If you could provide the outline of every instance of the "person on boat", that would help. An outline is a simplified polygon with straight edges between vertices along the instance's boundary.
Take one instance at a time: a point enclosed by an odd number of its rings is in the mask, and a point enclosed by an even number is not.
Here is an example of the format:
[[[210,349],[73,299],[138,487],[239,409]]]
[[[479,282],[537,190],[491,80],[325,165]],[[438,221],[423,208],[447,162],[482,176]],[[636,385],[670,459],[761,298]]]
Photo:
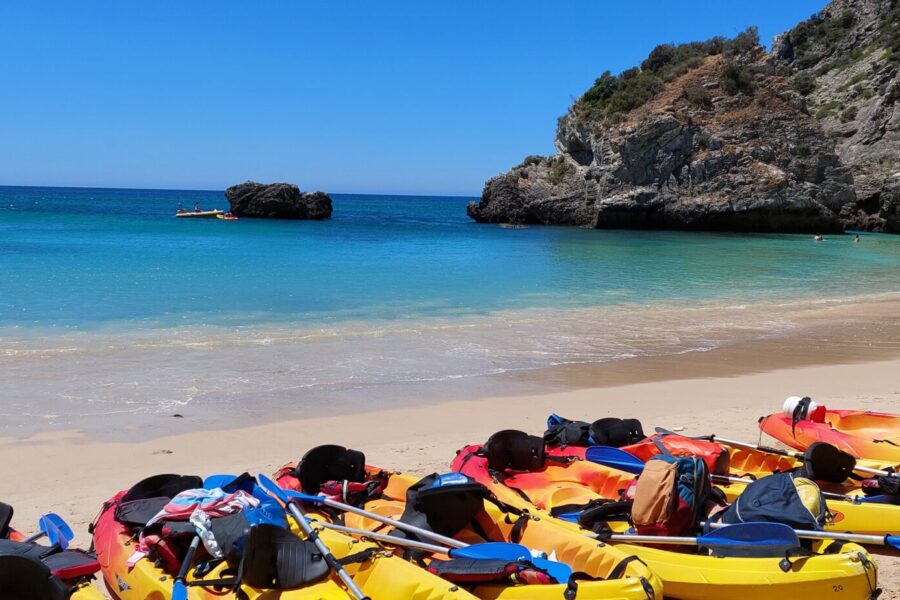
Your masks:
[[[819,241],[823,241],[823,239],[824,239],[822,235],[818,233],[817,232],[814,236],[814,241],[818,242]]]
[[[182,214],[187,212],[187,211],[180,202],[179,204],[176,213],[178,214]]]
[[[193,209],[195,213],[203,212],[202,211],[199,202],[195,202],[194,209]]]

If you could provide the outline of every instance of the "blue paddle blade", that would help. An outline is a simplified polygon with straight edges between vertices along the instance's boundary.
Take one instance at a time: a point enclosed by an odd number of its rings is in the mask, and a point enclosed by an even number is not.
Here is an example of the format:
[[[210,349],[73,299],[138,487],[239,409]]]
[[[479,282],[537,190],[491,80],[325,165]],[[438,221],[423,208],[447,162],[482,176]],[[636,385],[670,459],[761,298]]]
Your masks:
[[[618,448],[603,446],[591,446],[586,449],[585,456],[585,460],[634,474],[640,474],[644,467],[644,462],[640,459]]]
[[[568,564],[541,558],[531,558],[530,560],[533,565],[538,568],[544,570],[559,583],[564,583],[568,582],[573,573],[573,569]]]
[[[68,541],[74,540],[74,534],[71,528],[62,517],[55,513],[48,513],[41,518],[46,518],[49,522],[53,524],[61,535]]]
[[[489,559],[514,561],[523,560],[530,560],[531,554],[528,548],[520,544],[509,543],[505,542],[485,542],[467,546],[462,548],[452,549],[450,553],[452,558]]]
[[[171,600],[188,600],[188,591],[186,585],[181,581],[176,581],[174,584],[172,593]]]
[[[290,499],[296,497],[292,494],[299,494],[297,492],[291,492],[280,487],[277,483],[267,476],[261,473],[257,475],[257,481],[260,486],[280,500],[283,503],[287,504],[290,500]],[[300,494],[303,496],[308,496],[305,494]],[[319,501],[323,500],[319,497]]]
[[[758,522],[749,522],[730,525],[716,529],[710,533],[697,538],[698,545],[712,551],[714,555],[722,557],[784,557],[788,551],[798,548],[800,544],[799,539],[795,531],[788,526],[780,523]]]
[[[900,550],[900,535],[887,535],[883,538],[886,545],[898,550]]]
[[[224,474],[217,474],[208,476],[204,479],[203,486],[206,489],[210,489],[223,488],[231,483],[236,479],[236,475]]]
[[[45,516],[40,517],[39,522],[40,530],[45,533],[51,545],[56,546],[64,550],[68,547],[68,540],[54,523],[49,519]]]
[[[547,427],[550,428],[563,422],[563,418],[555,413],[551,413],[547,420]]]

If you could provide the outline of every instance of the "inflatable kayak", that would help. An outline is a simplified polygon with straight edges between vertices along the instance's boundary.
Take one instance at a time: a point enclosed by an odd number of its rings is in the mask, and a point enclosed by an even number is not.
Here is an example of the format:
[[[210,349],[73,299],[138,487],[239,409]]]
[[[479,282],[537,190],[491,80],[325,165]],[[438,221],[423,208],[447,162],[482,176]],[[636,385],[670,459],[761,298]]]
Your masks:
[[[696,553],[696,548],[681,551],[652,548],[636,544],[615,543],[616,547],[641,559],[662,579],[666,597],[701,600],[706,598],[739,599],[775,598],[814,599],[821,597],[870,598],[877,588],[877,568],[864,548],[856,544],[816,540],[811,547],[813,555],[797,562],[787,572],[781,568],[778,557],[764,558],[718,557]],[[535,470],[499,472],[491,469],[480,445],[472,445],[461,449],[451,464],[452,468],[484,484],[503,502],[537,511],[543,520],[552,518],[549,513],[561,508],[617,499],[633,478],[631,474],[581,460],[549,461],[542,456],[534,456]],[[626,520],[608,520],[607,525],[615,532],[627,532],[631,526]],[[577,524],[559,519],[563,525],[584,535],[590,534]]]
[[[237,220],[240,218],[236,216],[231,214],[225,213],[226,214],[220,214],[216,215],[217,219],[230,221]]]
[[[532,600],[574,598],[654,599],[662,597],[662,587],[658,578],[644,564],[618,549],[580,535],[555,520],[536,517],[526,511],[493,500],[483,486],[456,473],[419,478],[365,466],[363,453],[338,446],[320,446],[309,451],[299,462],[286,465],[274,476],[282,487],[314,494],[333,494],[371,513],[413,524],[466,543],[499,542],[520,544],[551,558],[555,565],[562,563],[569,572],[564,581],[541,579],[541,565],[533,567],[537,572],[528,577],[503,575],[511,568],[505,561],[490,560],[485,566],[439,554],[410,556],[478,598]],[[347,513],[342,515],[346,526],[366,531],[390,531],[376,520]],[[320,513],[319,518],[329,518],[328,513]]]
[[[176,212],[175,217],[188,219],[191,218],[218,218],[224,214],[224,211],[216,209],[217,210],[193,211],[186,211]]]
[[[309,550],[310,542],[301,540],[286,529],[286,522],[276,527],[244,512],[211,521],[216,541],[228,546],[229,532],[240,534],[241,555],[239,563],[214,559],[201,551],[187,575],[189,600],[267,599],[294,600],[345,600],[352,598],[336,576],[321,564],[321,555]],[[116,495],[106,502],[93,528],[93,538],[106,588],[113,598],[121,600],[161,600],[170,598],[180,563],[192,534],[192,526],[185,535],[184,523],[170,522],[147,528],[147,521],[176,494],[203,486],[201,479],[191,476],[163,475],[147,479]],[[405,560],[380,551],[375,545],[323,529],[319,535],[363,592],[374,600],[413,598],[425,600],[475,600],[472,596]],[[259,578],[279,585],[268,588],[254,585]],[[152,544],[146,555],[135,554],[148,543]],[[231,543],[231,555],[239,545]],[[284,514],[276,503],[280,519]],[[289,550],[276,550],[280,546]]]
[[[892,464],[900,464],[900,415],[856,410],[828,410],[821,406],[805,414],[773,414],[760,419],[759,428],[765,433],[785,444],[799,450],[804,450],[817,441],[829,443],[857,458],[886,462]]]
[[[12,507],[0,502],[0,598],[12,600],[28,600],[34,598],[45,600],[102,600],[106,598],[91,583],[100,566],[93,554],[77,550],[64,550],[56,546],[47,546],[26,541],[26,536],[9,526],[14,512]]]

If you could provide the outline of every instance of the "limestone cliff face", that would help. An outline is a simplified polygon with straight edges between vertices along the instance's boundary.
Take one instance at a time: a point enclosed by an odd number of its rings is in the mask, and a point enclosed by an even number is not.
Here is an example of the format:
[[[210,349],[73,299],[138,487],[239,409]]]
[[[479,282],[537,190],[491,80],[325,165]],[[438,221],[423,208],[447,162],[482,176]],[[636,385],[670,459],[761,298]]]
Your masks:
[[[890,216],[870,217],[872,212],[881,215],[890,168],[900,170],[893,154],[899,150],[887,123],[896,118],[889,91],[874,92],[881,100],[859,110],[856,117],[869,119],[868,135],[857,129],[858,142],[854,144],[832,133],[838,126],[820,113],[818,103],[843,84],[828,81],[811,90],[794,64],[799,56],[790,54],[791,33],[781,37],[770,55],[759,46],[752,31],[733,40],[715,39],[705,43],[658,47],[641,66],[614,77],[607,73],[559,120],[553,158],[528,157],[522,164],[486,183],[481,201],[470,205],[467,213],[478,222],[569,224],[599,228],[650,228],[788,232],[842,231],[846,225],[890,230]],[[869,13],[876,23],[890,0],[835,0],[828,10],[839,4],[880,5],[859,17],[860,24]],[[884,159],[884,168],[868,165],[874,152]],[[863,140],[872,140],[878,150],[859,150]],[[858,199],[857,170],[863,185]],[[857,47],[849,37],[843,43]]]
[[[773,48],[774,60],[789,67],[799,90],[804,93],[810,110],[828,136],[835,141],[836,151],[842,162],[850,168],[854,177],[857,203],[844,207],[842,217],[847,225],[854,228],[900,232],[900,71],[900,4],[895,0],[834,0],[820,13],[777,38]]]

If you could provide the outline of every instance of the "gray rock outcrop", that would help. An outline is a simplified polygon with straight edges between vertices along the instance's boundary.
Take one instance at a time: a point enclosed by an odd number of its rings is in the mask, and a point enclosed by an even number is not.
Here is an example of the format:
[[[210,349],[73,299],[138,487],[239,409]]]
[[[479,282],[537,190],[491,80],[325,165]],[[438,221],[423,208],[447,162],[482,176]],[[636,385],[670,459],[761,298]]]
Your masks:
[[[253,217],[287,219],[299,219],[320,220],[330,218],[332,213],[332,202],[330,196],[322,192],[301,192],[296,185],[284,183],[264,184],[249,181],[228,188],[225,193],[231,207],[231,212],[239,217]]]

